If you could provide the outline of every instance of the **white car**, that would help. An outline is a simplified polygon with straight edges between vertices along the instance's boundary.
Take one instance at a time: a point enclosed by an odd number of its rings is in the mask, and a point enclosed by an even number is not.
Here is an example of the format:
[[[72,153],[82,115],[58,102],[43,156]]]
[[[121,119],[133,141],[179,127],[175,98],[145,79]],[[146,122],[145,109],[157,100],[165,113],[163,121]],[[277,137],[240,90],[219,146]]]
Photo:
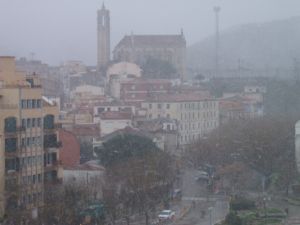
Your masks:
[[[175,212],[171,210],[163,210],[163,212],[162,210],[158,216],[159,220],[170,220],[174,218],[175,216]]]

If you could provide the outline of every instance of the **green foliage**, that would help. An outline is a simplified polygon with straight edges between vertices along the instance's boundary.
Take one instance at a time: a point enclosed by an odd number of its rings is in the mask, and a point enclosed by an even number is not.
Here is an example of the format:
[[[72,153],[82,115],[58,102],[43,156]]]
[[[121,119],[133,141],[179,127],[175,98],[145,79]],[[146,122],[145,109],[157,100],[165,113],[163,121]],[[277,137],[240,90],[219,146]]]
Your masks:
[[[244,210],[251,210],[256,208],[255,203],[254,201],[241,197],[235,197],[237,198],[233,198],[230,202],[230,209],[235,211]]]
[[[236,212],[231,211],[229,214],[228,213],[225,219],[225,224],[228,225],[242,225],[242,221],[240,217],[238,216]]]
[[[103,144],[103,148],[96,150],[100,158],[101,162],[104,166],[108,166],[125,161],[133,157],[140,158],[152,153],[158,152],[158,149],[153,141],[146,137],[129,134],[125,134],[123,135],[119,135],[114,137],[108,141]]]
[[[287,116],[285,115],[299,116],[300,108],[300,83],[293,80],[279,80],[273,79],[275,80],[270,80],[267,84],[267,92],[264,97],[265,112],[269,115],[274,115]]]
[[[161,79],[165,78],[168,79],[173,78],[177,78],[178,76],[178,74],[176,70],[172,64],[166,61],[161,60],[153,58],[148,58],[144,64],[141,67],[143,71],[144,76],[147,78],[157,78]]]

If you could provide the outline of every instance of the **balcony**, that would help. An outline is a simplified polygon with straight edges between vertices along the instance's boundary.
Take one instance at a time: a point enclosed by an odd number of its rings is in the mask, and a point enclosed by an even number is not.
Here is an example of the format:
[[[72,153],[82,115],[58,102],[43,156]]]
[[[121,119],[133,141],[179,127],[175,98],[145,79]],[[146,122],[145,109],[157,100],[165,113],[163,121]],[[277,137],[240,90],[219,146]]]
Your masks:
[[[44,170],[48,172],[52,171],[56,171],[62,164],[61,160],[57,160],[57,161],[52,162],[52,164],[47,164],[44,166]]]
[[[57,123],[53,124],[53,126],[50,126],[44,127],[44,132],[47,133],[52,133],[56,131],[57,131],[57,130],[62,128],[62,124],[60,123]]]
[[[18,156],[19,152],[18,150],[14,151],[5,151],[5,158],[14,158]]]
[[[5,137],[15,137],[22,132],[25,132],[26,131],[25,127],[19,126],[21,127],[16,127],[15,130],[13,130],[5,131]]]

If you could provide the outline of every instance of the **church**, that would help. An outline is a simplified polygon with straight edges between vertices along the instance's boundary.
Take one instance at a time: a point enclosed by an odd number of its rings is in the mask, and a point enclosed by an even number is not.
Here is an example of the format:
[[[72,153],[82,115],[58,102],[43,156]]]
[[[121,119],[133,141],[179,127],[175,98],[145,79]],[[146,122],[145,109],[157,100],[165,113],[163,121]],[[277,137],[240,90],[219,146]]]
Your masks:
[[[141,65],[148,59],[150,58],[168,62],[175,68],[181,80],[185,80],[186,74],[186,41],[182,30],[181,33],[172,35],[135,35],[137,34],[125,35],[113,50],[113,60],[121,63],[121,61],[134,63]],[[98,11],[98,69],[105,68],[110,59],[110,22],[109,11],[103,5],[101,10]]]

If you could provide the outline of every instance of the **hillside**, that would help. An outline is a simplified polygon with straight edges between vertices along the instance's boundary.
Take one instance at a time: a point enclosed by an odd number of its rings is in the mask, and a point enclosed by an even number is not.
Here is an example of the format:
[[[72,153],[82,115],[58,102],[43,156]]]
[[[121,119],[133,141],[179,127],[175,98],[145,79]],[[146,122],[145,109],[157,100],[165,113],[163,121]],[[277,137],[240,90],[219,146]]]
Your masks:
[[[300,61],[300,17],[294,17],[289,19],[259,24],[250,24],[237,26],[230,29],[225,30],[220,33],[220,67],[224,70],[237,69],[240,61],[240,68],[249,69],[256,69],[261,70],[269,68],[276,69],[286,69],[291,70],[294,65],[295,58]],[[188,67],[193,70],[208,71],[212,69],[214,64],[214,46],[215,42],[214,35],[189,47],[188,48],[187,55]]]

